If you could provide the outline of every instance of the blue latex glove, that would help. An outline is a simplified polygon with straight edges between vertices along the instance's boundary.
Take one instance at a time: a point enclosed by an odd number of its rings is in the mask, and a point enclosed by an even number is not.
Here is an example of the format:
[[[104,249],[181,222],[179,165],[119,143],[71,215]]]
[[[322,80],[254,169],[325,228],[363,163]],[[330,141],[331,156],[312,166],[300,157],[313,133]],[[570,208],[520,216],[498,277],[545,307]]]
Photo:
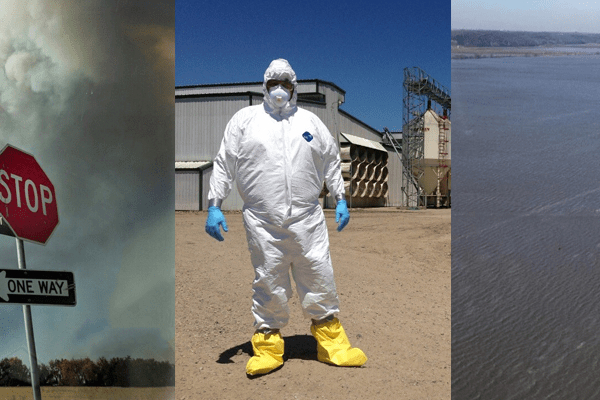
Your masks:
[[[348,223],[350,218],[350,216],[349,212],[347,208],[347,204],[345,200],[341,200],[337,202],[336,211],[336,223],[340,222],[337,229],[339,233]]]
[[[224,231],[228,233],[228,229],[225,218],[220,208],[215,206],[211,206],[208,210],[208,215],[205,227],[205,231],[211,236],[216,239],[220,241],[224,240],[220,230],[220,226],[222,226]]]

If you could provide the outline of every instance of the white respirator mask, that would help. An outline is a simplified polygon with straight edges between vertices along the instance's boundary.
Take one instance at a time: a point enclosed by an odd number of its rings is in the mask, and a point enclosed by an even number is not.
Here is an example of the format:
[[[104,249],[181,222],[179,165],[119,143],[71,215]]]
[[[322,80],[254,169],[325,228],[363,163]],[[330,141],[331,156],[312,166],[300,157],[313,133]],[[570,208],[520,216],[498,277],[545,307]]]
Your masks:
[[[284,88],[280,85],[277,86],[273,88],[272,88],[270,92],[269,91],[270,97],[277,107],[283,107],[290,99],[290,92],[286,89]]]

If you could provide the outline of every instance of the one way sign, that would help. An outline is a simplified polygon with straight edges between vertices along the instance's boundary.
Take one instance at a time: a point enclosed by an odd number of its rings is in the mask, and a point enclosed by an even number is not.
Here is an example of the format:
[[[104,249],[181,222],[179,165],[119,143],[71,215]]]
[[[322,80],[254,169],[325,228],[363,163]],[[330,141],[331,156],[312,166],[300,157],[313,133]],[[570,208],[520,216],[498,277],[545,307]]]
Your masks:
[[[60,271],[47,271],[16,269],[2,269],[0,272],[0,304],[9,303],[33,305],[52,305],[75,306],[76,302],[74,276],[72,272]]]

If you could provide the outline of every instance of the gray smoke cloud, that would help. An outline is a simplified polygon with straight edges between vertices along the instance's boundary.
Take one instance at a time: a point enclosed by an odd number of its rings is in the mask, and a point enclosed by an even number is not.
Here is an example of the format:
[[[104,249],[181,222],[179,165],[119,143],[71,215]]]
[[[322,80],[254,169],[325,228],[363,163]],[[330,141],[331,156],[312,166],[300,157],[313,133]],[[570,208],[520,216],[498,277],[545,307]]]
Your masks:
[[[46,246],[25,244],[28,269],[75,271],[78,302],[76,308],[32,306],[39,361],[75,357],[150,356],[174,362],[174,0],[148,1],[0,0],[0,148],[9,143],[34,155],[55,186],[60,222]],[[4,305],[0,325],[0,358],[15,355],[27,360],[21,307]],[[17,268],[14,238],[3,235],[0,239],[0,268]]]

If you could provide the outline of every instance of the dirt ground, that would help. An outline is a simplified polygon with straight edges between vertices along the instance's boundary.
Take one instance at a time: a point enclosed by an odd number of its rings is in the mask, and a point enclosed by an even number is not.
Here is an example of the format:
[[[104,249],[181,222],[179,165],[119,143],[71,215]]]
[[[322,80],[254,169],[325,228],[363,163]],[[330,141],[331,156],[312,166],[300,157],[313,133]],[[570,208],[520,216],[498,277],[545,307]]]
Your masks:
[[[451,365],[451,276],[450,272],[451,222],[449,209],[416,211],[381,208],[366,210],[351,210],[351,221],[341,234],[337,232],[333,209],[325,211],[330,237],[330,249],[341,307],[340,319],[353,346],[361,348],[369,359],[361,368],[341,368],[321,363],[316,360],[316,342],[310,334],[310,321],[303,318],[296,292],[290,302],[290,323],[282,332],[285,342],[286,357],[284,367],[269,374],[250,380],[245,373],[245,366],[252,353],[250,339],[254,331],[251,311],[251,283],[254,277],[240,211],[225,214],[229,229],[224,242],[218,242],[204,232],[206,212],[177,212],[176,217],[176,399],[362,399],[450,399]]]
[[[41,386],[41,396],[43,400],[112,400],[116,399],[123,400],[165,400],[174,398],[174,387],[141,388],[101,387],[55,387]],[[0,399],[5,400],[33,400],[33,390],[31,386],[27,387],[4,387],[0,388]]]

